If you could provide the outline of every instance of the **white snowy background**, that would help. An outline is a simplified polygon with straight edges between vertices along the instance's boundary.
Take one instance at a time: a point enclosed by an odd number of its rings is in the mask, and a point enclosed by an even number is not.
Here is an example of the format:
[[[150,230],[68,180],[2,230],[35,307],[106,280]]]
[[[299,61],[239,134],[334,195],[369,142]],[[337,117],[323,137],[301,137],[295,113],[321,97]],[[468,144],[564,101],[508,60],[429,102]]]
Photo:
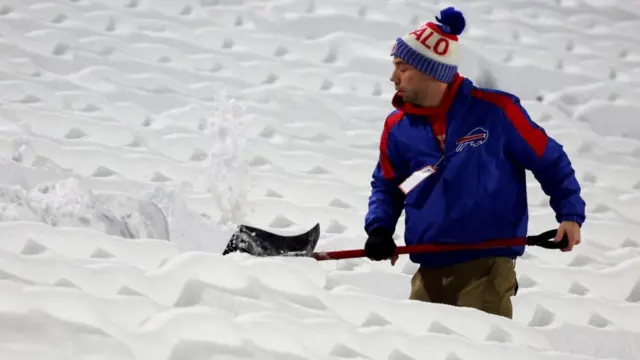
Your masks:
[[[170,360],[243,359],[525,360],[640,359],[640,5],[639,1],[551,0],[467,0],[456,3],[398,0],[0,0],[0,319],[0,359]],[[220,255],[234,226],[245,222],[288,235],[304,231],[319,222],[323,231],[317,250],[360,249],[364,245],[363,219],[384,118],[391,109],[390,50],[394,39],[429,20],[450,4],[465,12],[468,26],[461,38],[461,73],[480,84],[517,93],[534,119],[565,146],[574,164],[587,202],[588,220],[583,229],[583,243],[570,254],[531,247],[516,265],[521,288],[514,300],[513,321],[475,311],[406,300],[415,266],[403,256],[396,265],[362,259],[318,262],[308,258],[286,259]],[[556,227],[548,199],[530,176],[531,234]]]

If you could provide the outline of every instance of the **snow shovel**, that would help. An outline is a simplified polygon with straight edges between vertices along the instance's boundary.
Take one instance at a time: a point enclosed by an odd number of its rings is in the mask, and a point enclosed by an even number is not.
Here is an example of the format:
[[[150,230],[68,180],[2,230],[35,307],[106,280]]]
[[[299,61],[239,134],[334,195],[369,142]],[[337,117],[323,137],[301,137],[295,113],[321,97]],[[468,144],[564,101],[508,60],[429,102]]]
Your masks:
[[[254,256],[292,256],[311,257],[317,260],[333,260],[366,257],[364,249],[314,252],[320,235],[320,225],[317,224],[308,230],[302,233],[294,235],[281,235],[256,227],[245,225],[239,225],[237,229],[232,235],[222,255],[236,252],[247,253]],[[477,244],[427,244],[403,246],[397,246],[395,255],[462,250],[517,246],[538,246],[548,249],[562,249],[568,246],[568,239],[566,235],[558,242],[552,241],[558,232],[554,228],[537,235],[532,235],[520,238],[497,239]]]

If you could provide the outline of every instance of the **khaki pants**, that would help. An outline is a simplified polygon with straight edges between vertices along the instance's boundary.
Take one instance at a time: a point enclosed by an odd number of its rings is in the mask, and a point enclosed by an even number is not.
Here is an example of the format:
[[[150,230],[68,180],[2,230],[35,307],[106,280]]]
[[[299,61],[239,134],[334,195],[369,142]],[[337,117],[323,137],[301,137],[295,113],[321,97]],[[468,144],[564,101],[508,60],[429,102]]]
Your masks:
[[[517,280],[515,270],[515,260],[503,257],[489,257],[447,267],[432,269],[421,267],[414,275],[411,282],[411,290],[410,299],[428,302],[447,304],[455,306],[475,308],[489,313],[506,317],[511,319],[513,315],[511,298],[517,291]]]

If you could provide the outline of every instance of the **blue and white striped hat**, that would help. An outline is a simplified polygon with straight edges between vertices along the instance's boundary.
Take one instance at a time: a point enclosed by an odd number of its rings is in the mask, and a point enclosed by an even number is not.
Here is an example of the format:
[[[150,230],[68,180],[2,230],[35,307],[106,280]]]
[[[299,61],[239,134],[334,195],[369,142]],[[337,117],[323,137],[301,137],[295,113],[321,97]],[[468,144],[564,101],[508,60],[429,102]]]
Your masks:
[[[444,83],[449,83],[457,73],[458,61],[458,37],[463,31],[465,27],[465,19],[462,13],[452,7],[448,7],[440,12],[440,17],[435,16],[438,24],[429,21],[419,28],[401,37],[397,38],[392,50],[391,55],[399,58],[423,72]]]

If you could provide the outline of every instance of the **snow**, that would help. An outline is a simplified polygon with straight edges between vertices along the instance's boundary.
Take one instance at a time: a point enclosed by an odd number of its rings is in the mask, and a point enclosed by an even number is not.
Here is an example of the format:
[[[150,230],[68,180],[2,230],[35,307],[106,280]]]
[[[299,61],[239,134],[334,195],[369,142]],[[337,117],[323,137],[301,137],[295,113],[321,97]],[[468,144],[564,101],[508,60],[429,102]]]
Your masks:
[[[364,245],[363,222],[383,119],[391,108],[390,51],[394,38],[433,18],[444,5],[434,1],[308,0],[259,1],[255,0],[2,0],[0,10],[0,248],[0,359],[172,360],[183,359],[370,359],[374,360],[593,359],[640,359],[640,127],[637,122],[640,75],[640,13],[634,1],[461,1],[454,4],[465,12],[469,28],[461,37],[462,74],[483,85],[496,86],[519,95],[534,119],[566,147],[582,184],[588,212],[581,245],[569,253],[532,248],[516,263],[521,290],[514,299],[513,321],[474,310],[407,301],[410,279],[417,266],[403,256],[394,264],[357,259],[318,262],[309,258],[254,258],[242,254],[220,255],[235,226],[244,222],[283,234],[301,233],[319,222],[323,231],[316,250],[358,249]],[[557,226],[546,197],[532,176],[528,177],[532,234]]]

